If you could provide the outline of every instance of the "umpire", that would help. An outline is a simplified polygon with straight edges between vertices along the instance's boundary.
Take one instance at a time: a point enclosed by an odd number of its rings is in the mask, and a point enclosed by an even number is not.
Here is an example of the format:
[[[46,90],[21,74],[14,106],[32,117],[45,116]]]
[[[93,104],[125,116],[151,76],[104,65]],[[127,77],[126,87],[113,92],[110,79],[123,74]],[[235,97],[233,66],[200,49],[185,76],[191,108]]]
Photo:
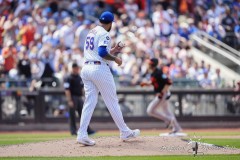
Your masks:
[[[67,99],[68,104],[69,114],[70,131],[72,135],[77,135],[76,120],[75,110],[76,111],[77,111],[80,118],[81,118],[82,109],[83,105],[83,98],[82,100],[83,92],[83,83],[81,78],[79,74],[80,69],[78,65],[75,63],[73,63],[72,66],[72,70],[71,74],[66,77],[64,81],[65,94]],[[87,130],[87,131],[89,135],[96,133],[90,127],[89,126]]]

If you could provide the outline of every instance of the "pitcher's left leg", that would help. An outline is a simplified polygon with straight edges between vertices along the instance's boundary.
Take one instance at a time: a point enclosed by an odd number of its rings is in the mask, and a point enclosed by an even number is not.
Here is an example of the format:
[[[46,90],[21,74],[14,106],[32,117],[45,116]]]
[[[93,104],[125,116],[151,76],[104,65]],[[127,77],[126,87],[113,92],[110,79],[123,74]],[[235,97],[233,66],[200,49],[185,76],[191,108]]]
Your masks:
[[[100,92],[107,107],[115,123],[119,129],[122,137],[130,134],[133,132],[129,128],[124,121],[123,116],[118,103],[118,99],[115,85],[113,77],[110,71],[108,72],[104,72],[104,74],[99,73],[101,74],[95,75],[98,77],[95,83]]]

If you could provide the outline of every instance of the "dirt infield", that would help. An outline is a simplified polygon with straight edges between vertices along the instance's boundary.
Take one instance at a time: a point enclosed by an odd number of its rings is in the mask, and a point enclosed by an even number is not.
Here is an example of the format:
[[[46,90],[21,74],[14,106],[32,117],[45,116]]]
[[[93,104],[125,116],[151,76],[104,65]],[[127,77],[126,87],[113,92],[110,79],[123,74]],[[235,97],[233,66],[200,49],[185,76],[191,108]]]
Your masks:
[[[36,143],[25,144],[19,145],[6,146],[0,147],[0,157],[15,156],[39,156],[56,157],[67,156],[65,157],[74,156],[115,156],[146,155],[191,155],[192,151],[191,149],[192,145],[178,137],[170,137],[148,136],[142,136],[133,140],[126,142],[122,142],[119,138],[115,136],[109,137],[102,137],[94,138],[96,145],[91,147],[86,147],[76,143],[75,139],[56,140],[52,141]],[[199,144],[199,151],[205,154],[240,154],[240,149],[219,147],[203,144]]]

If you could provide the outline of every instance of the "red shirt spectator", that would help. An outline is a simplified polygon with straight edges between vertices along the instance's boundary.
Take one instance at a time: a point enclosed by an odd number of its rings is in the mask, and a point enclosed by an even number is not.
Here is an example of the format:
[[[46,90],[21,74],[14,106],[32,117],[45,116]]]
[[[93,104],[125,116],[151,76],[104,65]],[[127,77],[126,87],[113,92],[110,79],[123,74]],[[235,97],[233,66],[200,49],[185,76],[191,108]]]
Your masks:
[[[0,49],[2,47],[3,43],[3,36],[4,28],[3,27],[5,19],[3,16],[3,15],[0,14],[0,18],[1,16],[0,21]]]
[[[3,42],[3,41],[2,35],[4,30],[1,26],[0,28],[0,48],[2,46]]]
[[[16,61],[17,53],[16,49],[13,45],[13,42],[9,42],[11,41],[7,42],[7,47],[3,48],[2,53],[2,55],[4,59],[4,68],[5,72],[9,72],[10,70],[16,66]]]
[[[32,25],[32,20],[31,17],[28,21],[28,24],[24,26],[23,27],[20,32],[21,35],[22,33],[22,45],[23,45],[28,47],[31,41],[32,42],[34,39],[34,35],[36,31],[35,27]]]

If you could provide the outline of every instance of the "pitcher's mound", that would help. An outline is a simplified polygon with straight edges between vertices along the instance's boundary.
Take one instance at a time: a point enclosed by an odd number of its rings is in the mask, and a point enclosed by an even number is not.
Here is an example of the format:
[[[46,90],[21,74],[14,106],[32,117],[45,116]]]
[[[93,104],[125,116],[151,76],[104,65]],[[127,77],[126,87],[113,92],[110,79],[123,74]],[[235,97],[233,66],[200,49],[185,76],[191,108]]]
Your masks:
[[[74,156],[115,156],[154,155],[191,155],[192,153],[191,145],[177,137],[170,137],[148,136],[142,136],[132,140],[126,142],[122,142],[119,138],[114,136],[115,137],[103,137],[93,138],[96,142],[96,146],[87,147],[77,144],[75,139],[71,139],[59,140],[45,142],[16,145],[6,146],[0,147],[0,153],[1,157],[12,156],[39,156],[56,157],[67,156],[65,157]],[[203,152],[205,154],[236,154],[240,153],[240,149],[225,148],[210,146],[205,147],[200,145],[199,148],[199,152]]]

